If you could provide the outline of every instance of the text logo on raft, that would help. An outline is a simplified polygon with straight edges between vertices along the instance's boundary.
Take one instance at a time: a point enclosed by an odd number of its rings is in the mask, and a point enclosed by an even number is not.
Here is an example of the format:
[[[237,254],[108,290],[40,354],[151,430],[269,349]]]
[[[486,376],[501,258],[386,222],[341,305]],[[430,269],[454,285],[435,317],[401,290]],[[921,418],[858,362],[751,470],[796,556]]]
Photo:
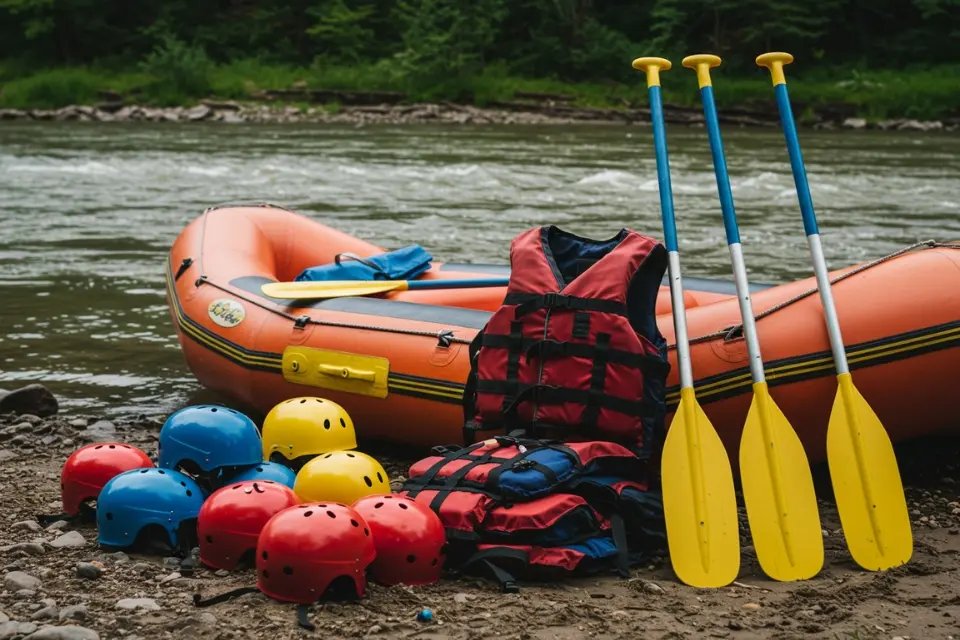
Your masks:
[[[212,301],[208,307],[208,314],[213,321],[220,326],[229,328],[234,327],[242,323],[245,318],[245,309],[241,304],[233,300],[223,298]]]

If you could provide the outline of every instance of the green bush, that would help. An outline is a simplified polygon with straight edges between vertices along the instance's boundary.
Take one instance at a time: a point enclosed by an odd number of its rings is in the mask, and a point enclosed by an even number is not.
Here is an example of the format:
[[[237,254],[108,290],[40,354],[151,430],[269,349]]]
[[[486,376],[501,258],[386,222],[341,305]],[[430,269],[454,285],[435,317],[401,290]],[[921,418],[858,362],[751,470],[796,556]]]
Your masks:
[[[216,68],[202,47],[189,45],[170,35],[164,37],[163,42],[153,50],[141,64],[140,68],[155,80],[146,87],[146,95],[156,104],[167,106],[182,104],[186,99],[203,97],[211,93],[213,78]]]

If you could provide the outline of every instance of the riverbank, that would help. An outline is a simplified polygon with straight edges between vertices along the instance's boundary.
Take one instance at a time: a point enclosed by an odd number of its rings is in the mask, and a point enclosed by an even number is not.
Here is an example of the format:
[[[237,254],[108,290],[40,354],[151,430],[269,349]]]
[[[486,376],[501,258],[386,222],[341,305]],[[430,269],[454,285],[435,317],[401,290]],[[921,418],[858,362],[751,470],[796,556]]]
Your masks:
[[[544,104],[517,102],[494,108],[484,108],[447,102],[433,103],[363,105],[332,108],[219,101],[202,101],[193,107],[156,107],[107,104],[99,106],[73,105],[57,109],[0,109],[0,121],[9,120],[129,122],[134,121],[167,122],[219,122],[231,124],[254,123],[346,123],[354,125],[440,123],[464,125],[556,125],[586,123],[616,125],[641,125],[650,123],[650,109],[613,109],[574,107],[548,102]],[[926,121],[902,118],[877,120],[849,117],[840,119],[817,119],[800,123],[816,129],[865,129],[915,131],[960,131],[960,118]],[[732,109],[720,117],[721,123],[746,127],[777,127],[780,123],[776,115]],[[673,105],[665,108],[664,117],[668,123],[704,127],[703,114],[697,109]]]
[[[672,638],[689,635],[719,638],[758,637],[955,638],[960,610],[960,467],[954,455],[958,442],[926,441],[897,448],[915,535],[914,554],[908,565],[883,573],[863,572],[852,563],[844,545],[834,504],[820,500],[826,555],[824,568],[812,581],[780,584],[763,577],[748,537],[743,537],[742,569],[737,583],[719,590],[696,590],[676,582],[665,558],[653,558],[648,566],[634,570],[629,580],[599,577],[546,585],[524,584],[518,594],[503,595],[488,581],[465,579],[416,588],[385,588],[372,584],[364,601],[351,604],[330,603],[313,607],[311,618],[319,638],[378,638],[428,636],[434,638],[624,638],[637,637]],[[89,442],[123,441],[154,455],[161,422],[147,419],[113,423],[95,415],[61,413],[56,399],[37,384],[0,399],[0,476],[7,488],[0,548],[4,562],[0,595],[0,638],[42,640],[142,639],[168,637],[252,638],[266,636],[279,640],[308,637],[294,625],[294,607],[257,594],[199,609],[191,605],[194,592],[206,597],[256,583],[253,571],[217,572],[174,558],[99,551],[94,526],[61,521],[42,527],[36,514],[60,512],[58,477],[64,460],[78,447]],[[370,448],[388,470],[395,486],[412,460]],[[829,480],[817,469],[818,493],[828,495]],[[417,622],[416,615],[423,607],[433,610],[433,622]],[[745,513],[740,509],[741,534],[747,533]]]
[[[514,78],[496,67],[440,86],[415,86],[388,65],[287,67],[244,61],[196,68],[176,66],[153,73],[116,72],[93,68],[62,68],[30,72],[6,67],[0,60],[0,118],[14,119],[177,120],[220,120],[228,122],[446,122],[468,124],[564,124],[573,122],[632,123],[649,121],[648,97],[642,75],[638,71],[635,83],[568,83],[554,80]],[[925,130],[960,129],[960,97],[955,90],[960,74],[960,67],[947,65],[919,70],[858,72],[849,70],[823,70],[797,63],[792,71],[790,90],[795,116],[801,126]],[[714,86],[721,121],[742,126],[777,126],[779,117],[766,71],[759,70],[750,77],[726,77],[718,70]],[[701,101],[691,72],[677,68],[664,77],[665,118],[674,124],[703,124]]]

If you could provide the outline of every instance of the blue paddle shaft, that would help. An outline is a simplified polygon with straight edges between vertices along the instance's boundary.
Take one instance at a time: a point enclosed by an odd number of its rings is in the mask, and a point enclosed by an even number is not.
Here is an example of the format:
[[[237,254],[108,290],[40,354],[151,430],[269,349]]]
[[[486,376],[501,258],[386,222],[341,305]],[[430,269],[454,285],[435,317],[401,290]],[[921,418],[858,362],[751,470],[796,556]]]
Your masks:
[[[408,290],[427,289],[462,288],[475,288],[488,287],[507,286],[509,282],[509,278],[485,278],[481,279],[443,280],[414,280],[408,281]]]
[[[798,140],[798,136],[793,115],[786,84],[777,84],[774,89],[786,142],[803,221],[805,233],[808,236],[818,233],[818,228],[804,165]]]
[[[661,88],[658,84],[649,87],[648,91],[651,108],[651,119],[652,119],[662,218],[664,229],[665,246],[669,252],[678,252],[677,236],[666,140],[662,105]]]
[[[714,168],[717,178],[717,184],[728,246],[740,242],[740,238],[722,143],[720,136],[716,105],[715,104],[712,86],[708,85],[701,88],[701,95],[703,103],[708,135],[712,156]]]

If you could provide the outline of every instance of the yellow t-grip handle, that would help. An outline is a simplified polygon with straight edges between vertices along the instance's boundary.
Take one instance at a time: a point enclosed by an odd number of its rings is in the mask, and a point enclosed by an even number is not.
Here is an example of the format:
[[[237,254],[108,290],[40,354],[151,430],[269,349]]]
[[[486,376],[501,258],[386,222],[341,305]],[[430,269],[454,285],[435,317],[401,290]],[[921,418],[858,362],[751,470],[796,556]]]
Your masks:
[[[770,70],[773,85],[786,84],[786,80],[783,70],[783,65],[792,63],[794,59],[791,54],[784,52],[770,52],[762,54],[756,58],[756,64],[762,67],[766,67]]]
[[[657,57],[641,57],[634,60],[632,64],[634,68],[645,72],[647,77],[647,87],[660,86],[659,70],[671,70],[672,64],[668,59]]]
[[[721,63],[721,57],[710,54],[696,54],[685,57],[682,61],[682,66],[696,70],[699,87],[712,86],[709,68],[718,67]]]
[[[356,369],[349,367],[325,364],[318,365],[318,374],[347,379],[357,379],[371,382],[375,382],[375,372],[366,370]]]

